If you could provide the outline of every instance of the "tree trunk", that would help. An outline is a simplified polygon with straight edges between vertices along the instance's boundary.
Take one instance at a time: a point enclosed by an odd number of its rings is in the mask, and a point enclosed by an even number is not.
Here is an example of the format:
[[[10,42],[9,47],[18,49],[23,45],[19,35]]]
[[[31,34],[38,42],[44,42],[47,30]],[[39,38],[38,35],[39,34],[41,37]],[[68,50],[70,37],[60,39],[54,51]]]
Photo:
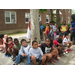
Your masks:
[[[60,23],[60,18],[59,9],[56,9],[56,20],[58,26]]]
[[[41,42],[40,39],[40,34],[39,21],[39,10],[37,9],[30,9],[31,22],[31,43],[34,39],[35,40],[39,43]]]
[[[51,19],[52,22],[53,20],[53,11],[54,10],[50,9]]]

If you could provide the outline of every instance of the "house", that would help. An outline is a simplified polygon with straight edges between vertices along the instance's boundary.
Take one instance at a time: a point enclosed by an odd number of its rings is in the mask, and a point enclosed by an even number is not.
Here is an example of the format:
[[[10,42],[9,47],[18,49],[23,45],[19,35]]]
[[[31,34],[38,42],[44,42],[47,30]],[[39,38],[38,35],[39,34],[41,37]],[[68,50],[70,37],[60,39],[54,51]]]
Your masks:
[[[0,33],[5,33],[5,34],[9,33],[22,32],[26,32],[27,30],[28,25],[28,21],[30,17],[30,9],[0,9]],[[67,24],[70,23],[71,23],[71,9],[60,9],[60,13],[62,20],[61,18],[62,21],[61,22],[64,20],[66,20]],[[42,13],[44,14],[39,13],[39,21],[42,21],[42,24],[45,24],[50,22],[51,21],[50,16],[51,18],[50,11],[48,8],[47,12]],[[56,15],[56,11],[52,12],[55,14],[53,15]],[[56,17],[57,16],[54,16],[54,21]]]

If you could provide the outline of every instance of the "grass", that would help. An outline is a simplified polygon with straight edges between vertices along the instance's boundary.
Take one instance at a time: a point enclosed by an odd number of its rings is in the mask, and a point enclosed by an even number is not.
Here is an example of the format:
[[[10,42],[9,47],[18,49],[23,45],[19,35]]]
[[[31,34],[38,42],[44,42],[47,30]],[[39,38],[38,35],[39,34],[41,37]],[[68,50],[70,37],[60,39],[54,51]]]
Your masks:
[[[6,34],[9,36],[17,36],[26,35],[28,33],[24,32],[20,32],[18,33],[14,33]]]

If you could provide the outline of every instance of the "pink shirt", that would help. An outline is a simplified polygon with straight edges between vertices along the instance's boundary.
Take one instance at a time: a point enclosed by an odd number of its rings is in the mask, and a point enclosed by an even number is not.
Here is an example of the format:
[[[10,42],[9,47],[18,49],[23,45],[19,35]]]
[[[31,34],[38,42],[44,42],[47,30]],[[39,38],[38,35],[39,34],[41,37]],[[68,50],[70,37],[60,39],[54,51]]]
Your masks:
[[[58,39],[54,40],[54,44],[56,47],[59,43],[58,44],[57,40]]]
[[[46,32],[46,33],[48,37],[49,32],[49,28]]]

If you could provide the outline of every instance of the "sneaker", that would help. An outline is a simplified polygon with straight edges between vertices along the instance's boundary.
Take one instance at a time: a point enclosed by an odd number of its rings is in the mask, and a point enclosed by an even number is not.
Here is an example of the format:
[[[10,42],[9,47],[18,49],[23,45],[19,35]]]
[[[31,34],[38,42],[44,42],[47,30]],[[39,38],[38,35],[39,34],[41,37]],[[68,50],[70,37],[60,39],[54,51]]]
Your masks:
[[[10,59],[14,59],[14,58],[13,54]]]
[[[66,55],[68,52],[69,51],[66,51]]]
[[[67,53],[63,52],[64,55]]]
[[[71,51],[73,50],[69,49],[67,50]]]
[[[19,65],[16,63],[12,64],[15,65]]]

